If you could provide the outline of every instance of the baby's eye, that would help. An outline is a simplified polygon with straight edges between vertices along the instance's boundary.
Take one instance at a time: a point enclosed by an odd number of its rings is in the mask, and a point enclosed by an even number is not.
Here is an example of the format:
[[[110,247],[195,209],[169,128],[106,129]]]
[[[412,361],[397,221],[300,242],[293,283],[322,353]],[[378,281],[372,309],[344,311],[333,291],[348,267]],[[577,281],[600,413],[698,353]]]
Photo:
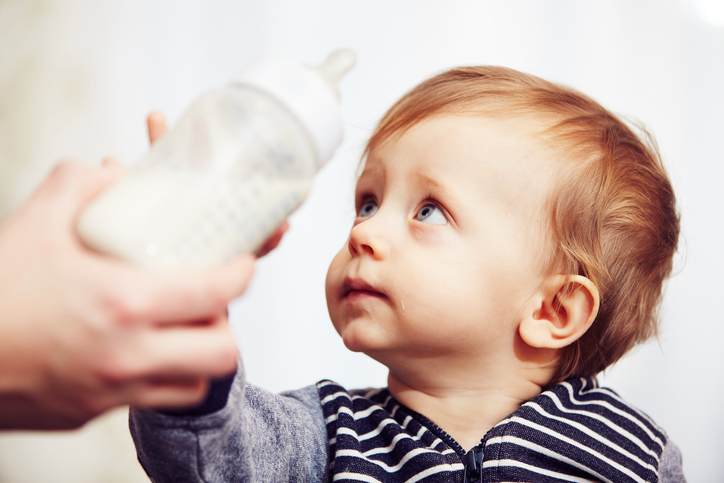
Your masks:
[[[447,220],[441,210],[433,204],[429,203],[423,206],[416,215],[416,219],[419,221],[432,224],[446,224]]]
[[[360,207],[359,214],[360,217],[368,217],[372,216],[377,212],[378,208],[376,201],[368,200]]]

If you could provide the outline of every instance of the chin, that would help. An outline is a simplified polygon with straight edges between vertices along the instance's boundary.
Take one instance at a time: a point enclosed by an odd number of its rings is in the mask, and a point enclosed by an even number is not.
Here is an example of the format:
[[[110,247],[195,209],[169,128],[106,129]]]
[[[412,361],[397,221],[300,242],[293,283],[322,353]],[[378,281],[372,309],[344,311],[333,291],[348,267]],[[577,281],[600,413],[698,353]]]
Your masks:
[[[357,320],[348,323],[343,327],[339,327],[335,326],[342,339],[345,346],[349,351],[360,353],[367,353],[378,348],[379,344],[375,339],[368,327],[364,327],[364,322]]]
[[[363,337],[361,337],[357,334],[350,334],[348,330],[342,337],[343,342],[346,348],[351,351],[360,353],[364,352],[369,349],[368,345],[365,341]]]

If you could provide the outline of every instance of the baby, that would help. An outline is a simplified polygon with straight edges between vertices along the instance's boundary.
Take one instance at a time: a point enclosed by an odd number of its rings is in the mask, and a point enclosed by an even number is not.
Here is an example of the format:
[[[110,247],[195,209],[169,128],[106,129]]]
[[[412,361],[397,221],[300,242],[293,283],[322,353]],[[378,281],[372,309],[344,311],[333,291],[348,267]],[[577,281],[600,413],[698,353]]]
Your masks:
[[[330,380],[277,396],[246,383],[242,366],[232,378],[214,383],[208,399],[202,406],[181,414],[132,409],[130,425],[141,463],[154,481],[302,481],[423,482],[684,481],[680,454],[661,428],[610,390],[598,387],[594,377],[639,343],[657,333],[656,314],[664,282],[670,272],[679,232],[674,193],[655,148],[601,106],[580,93],[510,69],[493,66],[453,69],[421,83],[393,106],[383,118],[368,143],[356,191],[356,218],[347,243],[331,262],[325,287],[332,322],[348,348],[368,355],[389,368],[387,389],[348,391]]]

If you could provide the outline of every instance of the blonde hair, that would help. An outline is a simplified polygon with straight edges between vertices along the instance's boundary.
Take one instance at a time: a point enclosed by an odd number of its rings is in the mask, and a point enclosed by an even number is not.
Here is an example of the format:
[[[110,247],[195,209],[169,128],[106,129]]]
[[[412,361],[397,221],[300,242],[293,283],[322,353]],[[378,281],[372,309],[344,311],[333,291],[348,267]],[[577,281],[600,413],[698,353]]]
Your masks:
[[[670,274],[679,234],[679,222],[673,190],[653,140],[644,130],[641,139],[623,122],[590,98],[574,90],[508,68],[483,66],[456,68],[428,79],[406,94],[384,115],[367,144],[365,155],[386,140],[400,136],[409,128],[430,117],[453,114],[527,118],[544,124],[537,135],[560,159],[555,185],[550,187],[543,221],[553,252],[544,264],[549,271],[563,269],[565,273],[582,275],[590,279],[599,289],[601,300],[599,312],[590,329],[579,339],[563,350],[550,384],[575,376],[592,376],[614,363],[635,345],[657,334],[659,305],[664,281]]]

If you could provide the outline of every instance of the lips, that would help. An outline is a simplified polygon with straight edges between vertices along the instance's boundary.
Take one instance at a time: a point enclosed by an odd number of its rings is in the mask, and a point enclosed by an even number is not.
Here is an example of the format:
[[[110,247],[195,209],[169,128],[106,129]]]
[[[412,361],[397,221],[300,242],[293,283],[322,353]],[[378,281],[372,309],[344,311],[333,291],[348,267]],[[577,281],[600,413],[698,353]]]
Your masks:
[[[373,297],[386,298],[388,297],[382,292],[378,290],[372,285],[361,279],[348,278],[343,281],[342,290],[343,298]]]

